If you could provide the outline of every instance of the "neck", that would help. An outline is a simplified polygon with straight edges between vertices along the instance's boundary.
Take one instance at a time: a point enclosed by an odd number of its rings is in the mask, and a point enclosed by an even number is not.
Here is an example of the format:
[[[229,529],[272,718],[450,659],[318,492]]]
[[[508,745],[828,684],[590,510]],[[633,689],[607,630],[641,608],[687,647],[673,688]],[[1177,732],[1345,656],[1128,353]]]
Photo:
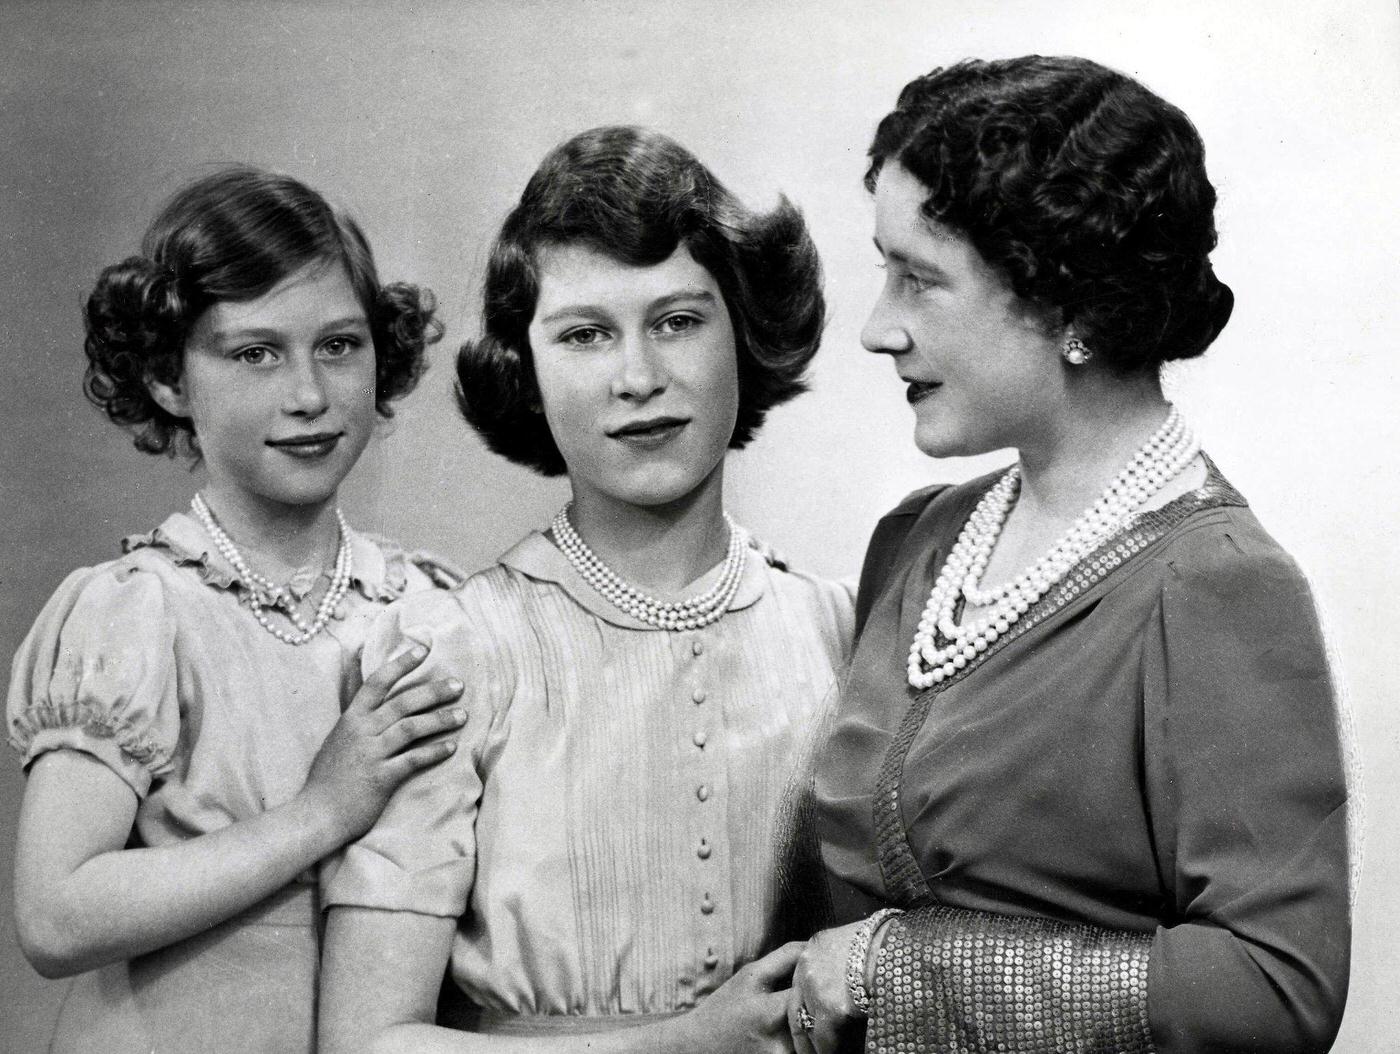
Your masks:
[[[683,497],[664,504],[644,506],[621,501],[575,483],[570,520],[576,532],[603,562],[636,588],[662,595],[675,595],[724,560],[730,535],[723,516],[722,462],[700,486]]]
[[[1033,512],[1054,519],[1074,519],[1097,498],[1109,481],[1121,471],[1141,445],[1161,426],[1170,408],[1155,376],[1141,379],[1088,378],[1067,411],[1040,436],[1019,448],[1021,480],[1017,506],[1022,513]]]
[[[339,528],[336,520],[334,494],[323,501],[304,505],[254,500],[211,482],[202,493],[217,523],[230,537],[254,570],[276,581],[281,581],[303,567],[325,567],[332,563],[339,543]]]

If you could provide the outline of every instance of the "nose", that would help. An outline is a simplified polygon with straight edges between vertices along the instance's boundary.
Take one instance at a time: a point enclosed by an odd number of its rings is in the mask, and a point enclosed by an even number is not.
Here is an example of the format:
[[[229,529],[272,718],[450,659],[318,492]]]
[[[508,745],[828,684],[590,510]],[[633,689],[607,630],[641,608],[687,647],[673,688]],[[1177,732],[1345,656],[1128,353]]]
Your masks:
[[[890,303],[887,293],[882,290],[860,334],[860,340],[863,347],[869,352],[896,355],[911,351],[913,344],[912,339]]]
[[[293,355],[289,364],[288,384],[284,406],[288,413],[312,419],[317,418],[329,408],[329,400],[326,382],[320,364],[311,356],[299,356]]]
[[[619,358],[612,385],[613,396],[627,401],[644,402],[664,391],[667,383],[667,374],[660,359],[660,354],[647,337],[640,336],[624,340],[619,350]]]

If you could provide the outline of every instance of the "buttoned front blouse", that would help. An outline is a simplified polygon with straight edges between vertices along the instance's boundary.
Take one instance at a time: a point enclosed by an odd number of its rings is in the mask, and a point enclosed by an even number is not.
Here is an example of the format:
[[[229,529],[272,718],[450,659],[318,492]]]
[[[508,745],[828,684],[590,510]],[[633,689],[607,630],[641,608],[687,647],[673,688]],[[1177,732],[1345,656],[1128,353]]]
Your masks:
[[[848,589],[776,566],[752,550],[735,602],[719,621],[695,631],[665,631],[638,622],[598,597],[546,537],[533,533],[455,593],[408,598],[386,611],[368,641],[363,662],[368,669],[415,640],[431,648],[419,679],[458,675],[469,717],[453,758],[406,783],[373,830],[329,870],[324,902],[460,918],[451,956],[451,977],[477,1008],[504,1015],[608,1015],[661,1013],[686,1009],[775,942],[783,835],[779,811],[797,756],[847,657],[853,623]]]

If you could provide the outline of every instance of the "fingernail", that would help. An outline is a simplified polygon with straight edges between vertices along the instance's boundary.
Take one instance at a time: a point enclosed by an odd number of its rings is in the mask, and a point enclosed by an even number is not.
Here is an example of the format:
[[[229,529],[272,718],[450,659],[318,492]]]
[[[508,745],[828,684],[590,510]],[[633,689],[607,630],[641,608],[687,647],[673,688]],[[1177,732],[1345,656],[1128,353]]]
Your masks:
[[[447,753],[451,754],[457,749],[456,744],[454,741],[449,740],[444,743]]]
[[[452,692],[459,692],[463,690],[464,686],[462,680],[455,678],[451,678],[447,680],[446,685],[447,689]]]
[[[460,708],[453,708],[451,713],[454,720],[459,723],[465,722],[467,715],[464,709]]]
[[[415,659],[422,659],[426,657],[427,653],[427,649],[422,646],[417,646],[412,649],[411,656]]]

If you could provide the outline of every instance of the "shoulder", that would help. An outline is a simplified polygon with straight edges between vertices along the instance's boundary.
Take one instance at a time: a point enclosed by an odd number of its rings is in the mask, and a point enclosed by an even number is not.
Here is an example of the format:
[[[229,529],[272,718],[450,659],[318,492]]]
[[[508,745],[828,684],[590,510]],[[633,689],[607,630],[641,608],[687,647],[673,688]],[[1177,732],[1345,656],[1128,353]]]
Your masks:
[[[357,531],[352,533],[356,541],[357,558],[355,582],[368,599],[384,603],[392,602],[404,596],[427,590],[448,590],[458,588],[467,577],[466,573],[445,558],[426,550],[408,550],[396,541],[378,534]]]
[[[860,632],[877,596],[897,573],[898,569],[935,544],[964,520],[978,500],[1005,470],[1000,470],[961,484],[939,484],[917,490],[907,496],[877,522],[866,551],[857,594],[856,633]]]
[[[1266,531],[1246,506],[1212,508],[1185,521],[1153,558],[1164,593],[1186,597],[1194,594],[1232,599],[1237,602],[1277,600],[1312,596],[1307,578],[1293,557]]]
[[[371,651],[379,652],[395,642],[411,640],[427,645],[437,653],[495,662],[506,659],[530,633],[526,596],[530,583],[526,577],[498,563],[467,577],[453,589],[430,588],[408,593],[387,606],[377,620],[371,638]]]

